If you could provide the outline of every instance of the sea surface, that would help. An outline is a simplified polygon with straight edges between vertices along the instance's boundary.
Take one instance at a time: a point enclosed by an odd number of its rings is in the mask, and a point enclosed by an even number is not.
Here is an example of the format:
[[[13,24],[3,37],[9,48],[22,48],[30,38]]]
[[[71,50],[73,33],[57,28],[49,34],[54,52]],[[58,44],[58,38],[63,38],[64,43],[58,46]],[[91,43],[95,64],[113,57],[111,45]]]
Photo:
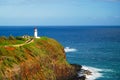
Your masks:
[[[120,80],[120,26],[115,27],[113,26],[93,26],[95,27],[89,26],[66,26],[68,27],[60,26],[53,26],[55,27],[50,26],[46,27],[38,26],[38,35],[41,36],[47,36],[53,38],[57,40],[65,47],[67,47],[72,50],[68,52],[66,50],[66,54],[67,60],[69,63],[74,63],[78,64],[83,65],[83,68],[91,70],[93,72],[93,76],[91,77],[89,77],[89,75],[87,80]],[[0,26],[0,36],[4,35],[7,36],[11,35],[16,36],[21,36],[25,34],[27,34],[33,36],[34,30],[33,32],[34,27],[30,26],[10,26],[4,27],[6,26]]]

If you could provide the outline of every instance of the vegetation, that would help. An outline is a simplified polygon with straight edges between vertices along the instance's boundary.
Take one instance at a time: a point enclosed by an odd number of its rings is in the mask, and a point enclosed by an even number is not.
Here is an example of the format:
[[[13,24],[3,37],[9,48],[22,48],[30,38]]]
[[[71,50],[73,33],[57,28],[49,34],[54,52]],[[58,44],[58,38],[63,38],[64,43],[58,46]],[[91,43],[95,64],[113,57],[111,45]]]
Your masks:
[[[69,75],[71,75],[71,68],[72,68],[66,61],[64,52],[63,48],[64,49],[58,42],[53,39],[45,37],[41,37],[40,39],[34,39],[34,42],[19,47],[5,46],[0,46],[0,80],[4,80],[8,79],[13,80],[55,80],[59,78],[60,80],[61,75],[65,74],[65,77]],[[0,37],[0,41],[2,38],[4,41],[8,41],[7,45],[10,44],[12,44],[12,41],[16,40],[25,41],[18,37],[15,38],[12,36],[9,37],[10,42],[9,43],[8,38],[4,37]],[[14,42],[13,44],[15,44]]]
[[[27,39],[20,37],[15,37],[11,35],[9,37],[1,36],[0,39],[0,46],[12,45],[16,44],[20,44],[24,43]]]

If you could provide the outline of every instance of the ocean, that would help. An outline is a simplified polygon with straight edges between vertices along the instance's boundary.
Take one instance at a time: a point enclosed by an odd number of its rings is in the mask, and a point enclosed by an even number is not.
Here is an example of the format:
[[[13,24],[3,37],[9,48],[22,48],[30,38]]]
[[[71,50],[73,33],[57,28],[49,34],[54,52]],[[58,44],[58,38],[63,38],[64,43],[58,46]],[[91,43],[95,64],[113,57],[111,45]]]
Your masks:
[[[88,76],[88,79],[86,80],[120,80],[120,27],[118,26],[116,27],[112,26],[93,26],[95,27],[89,26],[65,26],[67,27],[61,26],[53,26],[55,27],[50,26],[46,27],[38,26],[38,35],[41,36],[47,36],[55,39],[60,42],[63,46],[69,48],[70,50],[71,51],[66,51],[67,62],[72,63],[83,65],[83,68],[88,69],[92,71],[93,76]],[[33,36],[33,32],[34,27],[30,26],[21,26],[17,27],[10,26],[4,27],[6,26],[0,26],[0,36],[4,36],[3,35],[7,36],[11,35],[16,36],[21,36],[27,34],[31,36]]]

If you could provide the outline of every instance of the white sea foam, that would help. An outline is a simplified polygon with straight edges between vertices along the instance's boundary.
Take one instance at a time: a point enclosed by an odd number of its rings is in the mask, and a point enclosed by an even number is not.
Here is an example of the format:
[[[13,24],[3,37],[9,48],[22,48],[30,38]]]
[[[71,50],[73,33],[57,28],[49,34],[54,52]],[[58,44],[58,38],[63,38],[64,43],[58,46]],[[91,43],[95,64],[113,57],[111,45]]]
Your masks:
[[[103,69],[103,72],[115,72],[113,70],[109,69]]]
[[[86,75],[86,80],[94,80],[98,78],[103,77],[102,73],[99,73],[104,70],[92,67],[86,66],[82,66],[82,69],[86,70],[90,70],[88,71],[92,72],[92,75]],[[78,75],[81,76],[80,72]]]
[[[71,52],[76,52],[78,50],[73,48],[67,47],[64,48],[64,49],[66,53]]]

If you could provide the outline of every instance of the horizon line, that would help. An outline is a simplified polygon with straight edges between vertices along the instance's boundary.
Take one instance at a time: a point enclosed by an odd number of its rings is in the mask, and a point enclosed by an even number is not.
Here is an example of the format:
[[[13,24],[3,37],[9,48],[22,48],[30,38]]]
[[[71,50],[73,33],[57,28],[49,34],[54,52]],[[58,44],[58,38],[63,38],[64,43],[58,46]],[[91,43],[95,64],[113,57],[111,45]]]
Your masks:
[[[48,28],[64,28],[62,27],[67,28],[74,28],[72,27],[79,28],[77,27],[81,28],[79,27],[84,28],[120,28],[120,25],[52,25],[54,26],[50,25],[46,26],[48,25],[15,25],[11,26],[13,25],[7,26],[9,25],[2,25],[4,26],[0,25],[0,28],[12,28],[10,27],[14,28],[12,27],[17,28],[30,27],[34,28],[35,27],[40,28],[38,27],[42,27],[43,29],[43,27]]]
[[[120,25],[0,25],[1,26],[19,26],[17,27],[22,26],[62,26],[60,27],[65,26],[120,26]]]

